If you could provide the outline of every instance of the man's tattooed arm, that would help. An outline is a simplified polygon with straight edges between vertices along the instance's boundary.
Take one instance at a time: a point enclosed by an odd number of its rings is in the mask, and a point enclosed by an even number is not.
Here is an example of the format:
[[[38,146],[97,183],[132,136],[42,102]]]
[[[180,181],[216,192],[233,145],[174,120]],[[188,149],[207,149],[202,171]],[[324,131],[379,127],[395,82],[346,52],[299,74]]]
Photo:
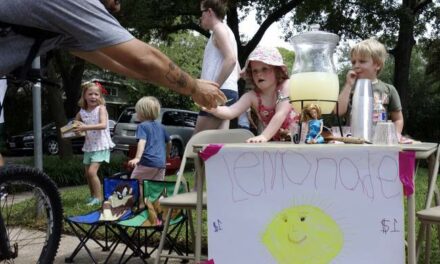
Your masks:
[[[170,62],[168,71],[166,74],[166,79],[179,90],[175,90],[177,91],[186,94],[188,94],[187,89],[187,87],[190,88],[189,94],[192,95],[196,92],[197,88],[197,84],[193,78],[183,71],[175,64],[172,62]]]

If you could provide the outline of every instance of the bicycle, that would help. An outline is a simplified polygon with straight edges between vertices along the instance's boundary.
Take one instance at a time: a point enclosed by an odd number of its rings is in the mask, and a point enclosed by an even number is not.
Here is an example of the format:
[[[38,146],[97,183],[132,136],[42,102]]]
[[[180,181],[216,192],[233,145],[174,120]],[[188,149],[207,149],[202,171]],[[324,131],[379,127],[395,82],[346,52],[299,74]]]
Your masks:
[[[29,250],[36,259],[36,263],[52,263],[58,250],[61,235],[63,212],[60,195],[57,187],[53,181],[43,172],[37,169],[24,166],[12,165],[8,165],[0,169],[0,263],[11,263],[20,262],[20,257],[25,250]]]
[[[0,168],[0,263],[29,263],[29,258],[26,253],[34,257],[36,263],[48,264],[53,262],[59,246],[61,236],[63,213],[60,195],[56,184],[43,172],[35,168],[18,165],[7,165]],[[41,30],[8,24],[0,21],[0,37],[8,34],[11,30],[35,39],[34,43],[23,66],[7,76],[5,78],[13,81],[24,82],[34,85],[38,82],[47,81],[42,78],[39,62],[35,69],[32,64],[42,43],[45,39],[55,36],[50,32],[45,32]],[[21,260],[26,257],[26,261]]]

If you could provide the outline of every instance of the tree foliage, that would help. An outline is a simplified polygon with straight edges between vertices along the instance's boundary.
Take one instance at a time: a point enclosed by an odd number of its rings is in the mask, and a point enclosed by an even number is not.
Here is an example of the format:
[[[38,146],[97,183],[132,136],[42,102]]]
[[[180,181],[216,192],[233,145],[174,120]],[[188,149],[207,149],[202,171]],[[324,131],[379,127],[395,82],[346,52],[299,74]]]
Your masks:
[[[124,2],[121,14],[119,16],[121,23],[132,31],[136,36],[148,39],[167,39],[173,33],[184,30],[194,30],[205,36],[209,36],[209,32],[202,29],[199,24],[200,10],[200,0],[176,1],[140,0],[128,0]],[[243,66],[246,59],[250,53],[258,44],[266,31],[274,22],[278,21],[285,15],[304,1],[300,0],[258,0],[254,1],[244,0],[233,0],[228,2],[227,23],[234,33],[237,42],[239,54],[239,62]],[[245,37],[240,31],[239,24],[249,12],[252,8],[257,11],[257,20],[260,25],[258,30],[254,35],[249,38]]]
[[[302,30],[302,25],[316,23],[320,25],[322,29],[338,34],[344,39],[352,39],[359,40],[371,37],[376,37],[386,45],[393,56],[396,63],[393,76],[393,82],[399,92],[404,106],[408,103],[410,63],[412,51],[417,39],[425,36],[430,29],[433,32],[440,32],[440,27],[438,22],[439,16],[439,2],[430,0],[387,1],[377,0],[341,0],[329,1],[309,0],[306,4],[298,6],[295,10],[295,14],[292,19],[285,23],[298,30]]]
[[[191,75],[196,77],[200,75],[203,56],[203,50],[206,43],[206,38],[202,36],[197,36],[191,33],[182,33],[180,34],[173,34],[168,37],[174,41],[157,41],[157,48],[159,49],[169,56],[174,62]],[[163,107],[177,108],[182,109],[194,109],[194,104],[190,97],[181,95],[162,87],[158,87],[154,85],[138,81],[131,81],[133,86],[137,88],[138,92],[131,94],[131,103],[133,104],[140,98],[145,95],[149,95],[157,97],[160,101]]]

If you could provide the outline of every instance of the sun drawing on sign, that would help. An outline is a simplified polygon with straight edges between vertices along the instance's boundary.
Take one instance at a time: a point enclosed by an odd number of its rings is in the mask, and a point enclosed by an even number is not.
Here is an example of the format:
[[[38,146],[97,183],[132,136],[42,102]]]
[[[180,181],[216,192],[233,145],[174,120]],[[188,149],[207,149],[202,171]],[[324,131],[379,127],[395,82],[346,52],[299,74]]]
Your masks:
[[[334,219],[319,208],[311,205],[302,205],[300,206],[295,206],[285,209],[276,215],[267,227],[262,236],[262,241],[272,255],[278,263],[287,264],[311,264],[328,263],[338,255],[343,247],[344,237],[340,228]]]

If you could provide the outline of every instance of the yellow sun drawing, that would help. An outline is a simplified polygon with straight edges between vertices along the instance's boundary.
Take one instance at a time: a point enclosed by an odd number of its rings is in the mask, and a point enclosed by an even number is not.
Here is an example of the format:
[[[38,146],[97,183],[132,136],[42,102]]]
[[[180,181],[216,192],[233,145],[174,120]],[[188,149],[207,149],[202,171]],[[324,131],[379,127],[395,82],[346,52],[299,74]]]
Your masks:
[[[313,264],[328,263],[338,255],[343,246],[344,239],[343,234],[340,228],[333,218],[317,207],[308,205],[289,207],[277,214],[267,227],[262,236],[262,241],[277,262],[283,264]]]

